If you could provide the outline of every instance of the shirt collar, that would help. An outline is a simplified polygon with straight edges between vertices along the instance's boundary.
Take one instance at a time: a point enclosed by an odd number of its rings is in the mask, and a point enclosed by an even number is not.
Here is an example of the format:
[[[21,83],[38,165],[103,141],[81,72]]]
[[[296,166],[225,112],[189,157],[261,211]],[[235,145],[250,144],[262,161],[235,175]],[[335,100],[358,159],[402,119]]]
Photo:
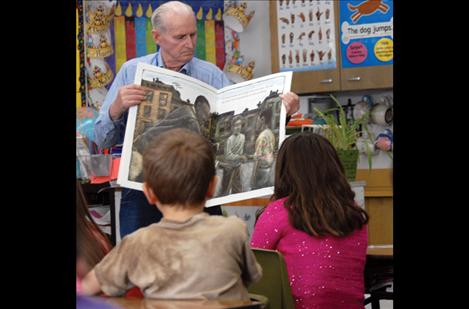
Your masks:
[[[191,64],[193,60],[192,58],[190,61],[183,65],[179,72],[190,76],[191,72],[191,68],[192,66]],[[160,51],[158,51],[155,56],[154,63],[154,65],[162,68],[166,68],[165,67]]]
[[[198,222],[209,216],[209,214],[205,212],[201,212],[201,213],[196,214],[190,218],[183,222],[170,220],[166,219],[164,217],[156,224],[161,227],[171,229],[179,229],[196,224]]]

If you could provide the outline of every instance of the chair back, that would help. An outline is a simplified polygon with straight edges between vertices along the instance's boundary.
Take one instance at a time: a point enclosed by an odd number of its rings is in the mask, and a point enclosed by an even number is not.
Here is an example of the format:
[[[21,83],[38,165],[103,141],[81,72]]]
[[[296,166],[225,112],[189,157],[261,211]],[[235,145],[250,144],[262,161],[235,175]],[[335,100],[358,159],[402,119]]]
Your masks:
[[[258,262],[262,267],[263,271],[263,275],[260,281],[252,284],[247,288],[249,293],[264,295],[268,298],[268,309],[294,309],[295,307],[289,283],[288,275],[284,258],[280,252],[272,250],[252,248]]]

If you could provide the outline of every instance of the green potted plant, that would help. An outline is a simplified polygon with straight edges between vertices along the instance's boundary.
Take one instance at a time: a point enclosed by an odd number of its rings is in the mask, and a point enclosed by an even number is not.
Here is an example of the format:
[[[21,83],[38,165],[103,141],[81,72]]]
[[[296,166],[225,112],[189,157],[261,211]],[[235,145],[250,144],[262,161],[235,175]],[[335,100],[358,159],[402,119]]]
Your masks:
[[[350,181],[354,181],[356,176],[357,164],[359,156],[359,151],[357,147],[357,141],[360,137],[359,127],[361,126],[367,133],[368,139],[371,143],[365,143],[365,147],[368,160],[369,169],[372,169],[372,154],[374,149],[369,145],[374,145],[370,134],[367,125],[369,117],[369,111],[362,115],[359,119],[355,119],[351,121],[347,121],[346,114],[340,102],[332,95],[329,96],[336,102],[337,108],[330,109],[323,112],[315,107],[314,111],[324,120],[325,125],[324,126],[323,134],[331,143],[335,148],[344,167],[347,178]],[[337,110],[338,114],[338,118],[334,115]]]

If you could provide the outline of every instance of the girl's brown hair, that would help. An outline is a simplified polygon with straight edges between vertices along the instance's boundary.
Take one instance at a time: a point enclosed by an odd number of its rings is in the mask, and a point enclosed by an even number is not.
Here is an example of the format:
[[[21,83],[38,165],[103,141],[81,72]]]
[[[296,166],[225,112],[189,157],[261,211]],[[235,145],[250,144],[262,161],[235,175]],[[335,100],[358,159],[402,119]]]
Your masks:
[[[354,202],[355,194],[352,190],[345,176],[344,169],[334,148],[328,140],[322,136],[311,132],[301,132],[285,139],[279,151],[276,164],[274,194],[273,198],[278,199],[286,197],[285,206],[289,213],[289,220],[294,227],[314,236],[332,235],[340,237],[348,235],[368,222],[368,214]]]
[[[88,204],[80,182],[76,181],[76,240],[76,257],[82,259],[85,263],[87,271],[91,270],[106,254],[112,247],[111,243],[105,234],[101,230],[94,221],[88,210]]]

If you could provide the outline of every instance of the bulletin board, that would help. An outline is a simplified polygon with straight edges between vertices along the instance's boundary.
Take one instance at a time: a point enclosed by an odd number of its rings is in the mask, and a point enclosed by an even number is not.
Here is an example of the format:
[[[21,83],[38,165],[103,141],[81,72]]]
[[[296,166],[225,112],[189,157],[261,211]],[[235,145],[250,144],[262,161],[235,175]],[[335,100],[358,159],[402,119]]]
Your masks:
[[[117,72],[121,64],[127,60],[155,52],[157,48],[151,35],[151,22],[150,17],[154,10],[161,4],[168,1],[135,1],[124,0],[118,2],[113,23],[114,31],[111,32],[116,46],[115,65],[111,63],[111,67]],[[221,70],[224,66],[224,34],[222,17],[224,8],[223,4],[223,0],[207,0],[199,1],[193,0],[184,2],[192,6],[197,18],[197,32],[198,38],[196,52],[196,57],[216,64]]]

